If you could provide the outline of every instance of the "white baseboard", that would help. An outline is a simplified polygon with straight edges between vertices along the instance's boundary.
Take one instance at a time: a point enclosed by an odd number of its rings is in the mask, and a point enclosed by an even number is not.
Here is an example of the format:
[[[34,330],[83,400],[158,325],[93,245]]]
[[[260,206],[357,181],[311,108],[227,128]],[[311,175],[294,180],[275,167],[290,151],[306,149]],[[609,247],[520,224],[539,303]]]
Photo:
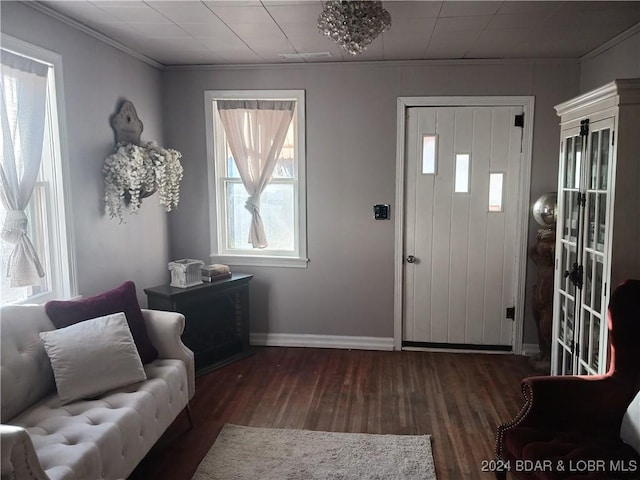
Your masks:
[[[539,345],[537,344],[530,344],[524,343],[522,346],[522,355],[531,357],[540,353]]]
[[[364,350],[382,350],[389,351],[394,350],[394,338],[377,337],[343,336],[327,335],[291,334],[250,333],[250,345],[263,346],[298,347],[321,348],[351,349]]]
[[[375,350],[390,351],[394,350],[394,339],[390,337],[372,337],[350,336],[324,335],[301,334],[250,333],[250,345],[260,346],[297,347],[320,348],[352,349],[363,350]],[[536,344],[529,344],[525,343],[522,347],[522,355],[529,356],[535,355],[539,353],[539,346]]]

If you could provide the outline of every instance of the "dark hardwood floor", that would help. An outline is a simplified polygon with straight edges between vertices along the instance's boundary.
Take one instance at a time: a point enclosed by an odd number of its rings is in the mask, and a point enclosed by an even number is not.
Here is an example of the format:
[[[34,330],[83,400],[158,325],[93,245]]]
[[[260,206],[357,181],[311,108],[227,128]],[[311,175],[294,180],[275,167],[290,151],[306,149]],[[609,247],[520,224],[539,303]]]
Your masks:
[[[196,395],[190,404],[195,426],[190,430],[185,413],[181,414],[128,480],[189,480],[225,423],[259,427],[305,429],[326,431],[389,434],[430,434],[438,480],[494,478],[492,474],[481,472],[482,461],[493,459],[494,436],[497,425],[513,418],[521,407],[520,379],[536,373],[524,357],[494,354],[422,352],[393,352],[292,348],[259,348],[254,356],[196,378]]]

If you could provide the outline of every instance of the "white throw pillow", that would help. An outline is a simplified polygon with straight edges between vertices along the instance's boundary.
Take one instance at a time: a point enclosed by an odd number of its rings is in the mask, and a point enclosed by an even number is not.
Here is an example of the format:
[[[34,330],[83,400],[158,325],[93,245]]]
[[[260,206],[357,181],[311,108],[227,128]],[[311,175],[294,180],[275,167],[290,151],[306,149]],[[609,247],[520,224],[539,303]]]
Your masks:
[[[64,328],[40,333],[40,337],[51,363],[60,400],[63,405],[79,399],[93,397],[119,387],[145,380],[146,376],[129,328],[123,312],[80,322]]]
[[[640,391],[639,391],[629,405],[622,421],[620,433],[620,438],[626,443],[634,448],[636,452],[640,454]]]

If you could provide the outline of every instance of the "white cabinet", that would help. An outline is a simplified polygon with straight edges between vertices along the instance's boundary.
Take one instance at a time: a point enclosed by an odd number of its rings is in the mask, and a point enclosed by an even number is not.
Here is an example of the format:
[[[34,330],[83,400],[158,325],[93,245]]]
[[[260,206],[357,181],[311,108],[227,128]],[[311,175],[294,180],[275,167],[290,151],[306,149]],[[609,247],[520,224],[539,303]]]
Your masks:
[[[606,372],[608,347],[607,328],[607,307],[611,290],[625,278],[640,278],[640,79],[618,80],[554,107],[561,118],[561,143],[558,179],[558,208],[555,268],[554,315],[552,337],[552,374],[597,374]]]

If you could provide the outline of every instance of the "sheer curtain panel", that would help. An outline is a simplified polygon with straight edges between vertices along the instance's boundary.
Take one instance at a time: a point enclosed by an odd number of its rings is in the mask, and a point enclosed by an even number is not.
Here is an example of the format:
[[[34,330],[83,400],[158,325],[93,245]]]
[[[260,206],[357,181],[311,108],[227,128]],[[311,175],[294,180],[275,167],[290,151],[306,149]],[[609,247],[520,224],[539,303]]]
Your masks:
[[[251,225],[248,241],[255,248],[264,248],[269,246],[260,212],[260,195],[271,179],[273,172],[278,160],[295,108],[295,101],[266,100],[217,100],[217,108],[224,128],[228,143],[243,184],[249,196],[244,206],[251,214]]]
[[[31,240],[28,236],[28,221],[25,211],[33,192],[40,168],[45,124],[48,66],[44,64],[3,50],[1,59],[0,92],[0,110],[2,133],[2,157],[0,161],[0,200],[7,212],[1,234],[2,239],[14,245],[8,261],[6,274],[11,280],[11,287],[39,285],[41,277],[45,276],[40,260]]]

